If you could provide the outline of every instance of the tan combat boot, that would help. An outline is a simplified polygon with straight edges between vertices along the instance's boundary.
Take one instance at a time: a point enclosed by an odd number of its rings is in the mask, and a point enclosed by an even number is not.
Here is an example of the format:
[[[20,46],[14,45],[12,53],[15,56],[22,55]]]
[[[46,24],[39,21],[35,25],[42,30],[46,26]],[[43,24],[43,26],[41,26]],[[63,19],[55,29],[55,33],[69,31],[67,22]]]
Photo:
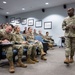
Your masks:
[[[35,58],[32,58],[33,61],[38,62],[40,62],[36,59],[38,58],[33,57]]]
[[[25,61],[29,64],[35,64],[35,60],[34,62],[30,57],[30,56],[31,55],[27,56],[27,61]]]
[[[52,44],[48,44],[51,49],[53,46]]]
[[[32,54],[31,57],[32,60],[36,62],[39,62],[37,59],[35,54]]]
[[[41,56],[46,55],[46,54],[43,50],[42,48],[41,50]]]
[[[19,59],[17,65],[18,67],[22,67],[26,68],[27,66],[27,64],[25,64],[20,60]]]
[[[73,63],[74,61],[73,56],[71,56],[69,62],[69,63]]]
[[[13,62],[9,62],[10,67],[9,70],[10,73],[14,73],[15,71]]]
[[[49,50],[54,50],[53,45],[54,44],[49,44]]]
[[[47,60],[43,54],[41,57],[42,60]]]
[[[65,61],[64,62],[65,64],[69,64],[69,57],[66,57]]]

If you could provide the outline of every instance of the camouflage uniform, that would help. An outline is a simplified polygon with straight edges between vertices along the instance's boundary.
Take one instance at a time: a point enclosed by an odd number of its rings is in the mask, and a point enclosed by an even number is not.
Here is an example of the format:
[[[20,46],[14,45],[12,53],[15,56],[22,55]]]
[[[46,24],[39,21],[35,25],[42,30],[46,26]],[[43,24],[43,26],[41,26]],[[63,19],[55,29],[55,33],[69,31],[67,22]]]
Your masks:
[[[12,46],[3,46],[2,50],[6,52],[6,56],[10,63],[11,62],[13,61],[13,55],[12,48],[13,50]],[[4,29],[3,29],[1,30],[0,31],[0,40],[2,40],[6,39],[13,43],[14,43],[12,34],[10,33],[6,33]]]
[[[62,24],[62,28],[65,32],[65,43],[66,47],[65,52],[66,57],[73,56],[74,56],[75,44],[75,30],[73,28],[67,29],[65,28],[70,25],[71,27],[71,25],[75,25],[75,16],[71,17],[70,18],[69,16],[65,18]]]
[[[15,33],[16,35],[15,34],[16,38],[16,43],[20,43],[21,44],[24,40],[25,42],[24,36],[23,38],[22,34],[18,33]],[[34,46],[28,43],[25,44],[23,44],[21,45],[25,48],[28,48],[27,53],[29,55],[31,55],[32,49],[33,47]],[[35,51],[35,50],[34,49],[34,51]]]
[[[21,59],[23,55],[23,46],[19,44],[18,44],[14,44],[13,47],[14,50],[15,48],[18,52],[18,60],[22,60]],[[13,32],[14,42],[16,43],[16,41],[15,34]]]
[[[36,42],[36,40],[34,39],[34,34],[30,33],[29,32],[27,33],[27,41],[30,42],[31,44],[35,46],[35,50],[36,50],[36,46],[41,53],[41,56],[43,60],[46,60],[46,58],[44,56],[45,55],[45,52],[43,51],[43,46],[42,43],[39,41]],[[43,57],[42,56],[43,56]]]
[[[0,33],[1,40],[2,40],[6,39],[12,43],[13,43],[13,46],[9,45],[7,46],[3,46],[3,49],[2,50],[6,52],[6,56],[9,62],[10,66],[9,72],[10,71],[12,73],[16,72],[15,71],[14,69],[13,58],[13,54],[12,50],[15,48],[18,52],[18,61],[17,66],[22,67],[27,67],[27,65],[23,64],[21,60],[23,52],[23,47],[20,45],[15,45],[15,38],[13,34],[14,33],[6,33],[6,31],[5,30],[1,30]]]
[[[51,49],[53,49],[54,40],[49,36],[46,35],[44,39],[46,41],[48,41],[48,44]]]
[[[34,36],[38,35],[38,33],[34,32],[34,34],[33,32]]]
[[[28,63],[32,64],[36,63],[30,59],[31,57],[30,56],[32,55],[32,60],[35,56],[36,50],[34,50],[34,46],[33,45],[28,43],[28,41],[26,44],[22,44],[22,42],[26,41],[25,40],[22,34],[18,33],[15,33],[16,35],[15,34],[16,40],[15,42],[22,45],[20,46],[23,46],[23,48],[27,48],[28,49],[27,52],[27,59]],[[37,61],[36,59],[35,61]]]
[[[51,37],[46,35],[45,37],[46,38],[44,39],[49,41],[49,44],[54,44],[54,42]]]
[[[33,44],[35,44],[35,46],[39,48],[39,50],[43,49],[43,46],[41,42],[40,41],[36,42],[35,43],[34,34],[28,33],[27,36],[27,41]]]

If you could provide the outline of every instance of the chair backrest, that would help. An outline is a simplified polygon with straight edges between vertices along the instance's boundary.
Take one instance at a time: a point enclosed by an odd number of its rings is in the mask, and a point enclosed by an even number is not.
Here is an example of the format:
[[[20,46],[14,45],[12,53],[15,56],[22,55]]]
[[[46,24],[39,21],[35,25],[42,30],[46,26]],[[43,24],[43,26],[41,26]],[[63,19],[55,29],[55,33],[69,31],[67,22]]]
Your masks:
[[[43,42],[42,36],[38,35],[36,37],[35,35],[35,40],[37,40],[41,42]]]

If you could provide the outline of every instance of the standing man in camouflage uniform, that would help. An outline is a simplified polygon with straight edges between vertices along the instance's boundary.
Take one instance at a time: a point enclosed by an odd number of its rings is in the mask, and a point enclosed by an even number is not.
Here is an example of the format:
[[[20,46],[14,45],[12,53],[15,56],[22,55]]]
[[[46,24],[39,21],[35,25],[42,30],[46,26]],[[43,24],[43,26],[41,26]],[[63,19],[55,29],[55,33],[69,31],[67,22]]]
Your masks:
[[[34,46],[35,44],[35,50],[37,46],[38,48],[41,53],[41,59],[43,60],[47,60],[44,55],[46,55],[46,53],[44,52],[42,43],[39,41],[34,39],[34,34],[32,32],[32,28],[30,26],[28,29],[27,37],[27,41],[33,44]]]
[[[67,11],[68,15],[69,16],[65,18],[62,24],[62,28],[65,32],[65,46],[66,44],[65,54],[66,58],[64,62],[65,63],[67,64],[75,62],[74,61],[73,59],[75,47],[75,21],[74,8],[69,8]]]

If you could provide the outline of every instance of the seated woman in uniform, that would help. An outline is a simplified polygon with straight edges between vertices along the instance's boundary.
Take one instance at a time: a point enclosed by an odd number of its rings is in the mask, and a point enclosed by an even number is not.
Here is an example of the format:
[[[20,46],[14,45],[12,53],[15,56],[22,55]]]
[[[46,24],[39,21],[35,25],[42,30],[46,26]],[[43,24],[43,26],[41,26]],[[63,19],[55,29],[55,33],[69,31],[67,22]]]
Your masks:
[[[27,38],[26,38],[28,42],[31,42],[34,46],[35,44],[35,50],[37,46],[38,48],[38,49],[41,53],[41,59],[43,60],[47,60],[44,55],[46,55],[46,53],[44,52],[42,43],[39,41],[34,39],[34,34],[32,32],[32,28],[30,26],[28,29]]]
[[[34,45],[30,44],[26,41],[25,40],[22,34],[20,34],[20,28],[21,27],[17,26],[16,25],[14,33],[17,35],[15,35],[16,39],[16,43],[22,45],[24,49],[25,48],[28,48],[27,53],[27,63],[32,64],[36,64],[34,63],[39,61],[35,58],[36,53],[35,55],[36,51],[36,49],[34,49]]]

